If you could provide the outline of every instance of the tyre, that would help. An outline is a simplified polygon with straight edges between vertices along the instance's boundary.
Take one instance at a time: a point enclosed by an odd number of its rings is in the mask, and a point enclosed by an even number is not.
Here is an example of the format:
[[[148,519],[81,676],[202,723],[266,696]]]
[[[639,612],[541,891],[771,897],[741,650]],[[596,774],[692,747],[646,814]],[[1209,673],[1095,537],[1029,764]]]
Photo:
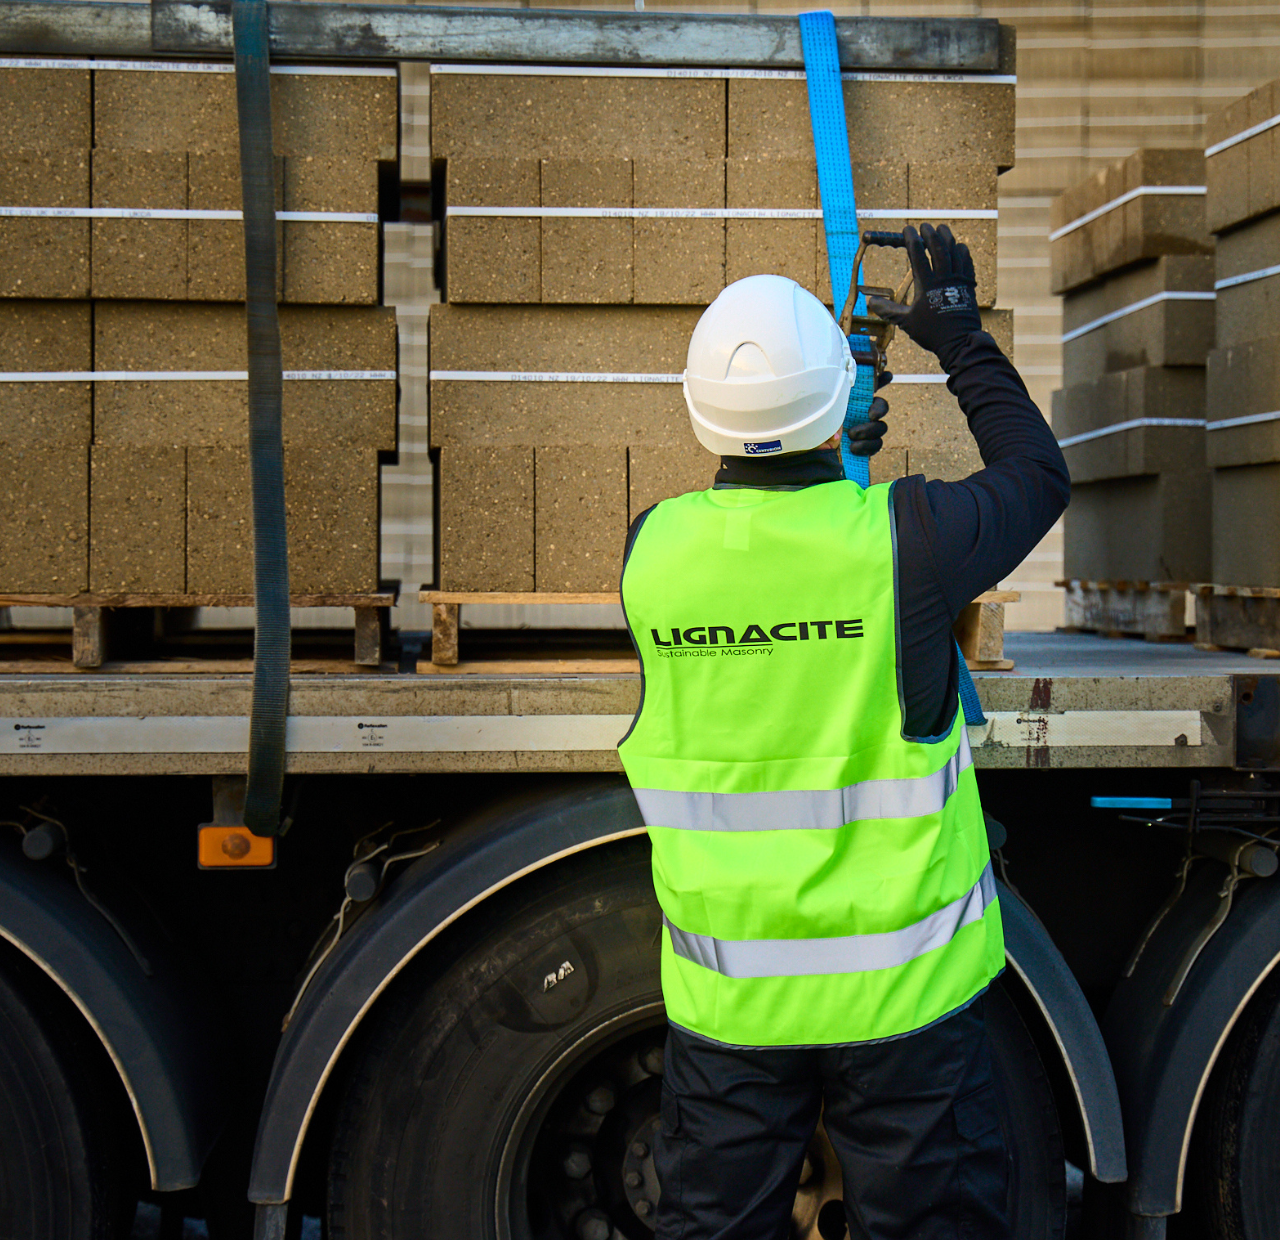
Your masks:
[[[100,1087],[87,1064],[97,1065],[97,1054],[82,1042],[78,1015],[66,1011],[62,997],[48,994],[49,982],[24,961],[0,960],[0,1236],[48,1240],[107,1240],[120,1234],[121,1210],[118,1146],[122,1144],[104,1120]]]
[[[413,1240],[426,1235],[473,1237],[477,1240],[652,1240],[657,1187],[650,1150],[659,1119],[664,1016],[659,983],[660,914],[653,894],[647,845],[639,842],[589,854],[536,876],[485,908],[427,960],[407,968],[371,1018],[333,1126],[328,1192],[330,1240]],[[1008,997],[996,990],[988,1007],[1003,1121],[1013,1149],[1012,1204],[1018,1240],[1059,1240],[1065,1220],[1064,1168],[1060,1133],[1050,1088],[1031,1038]],[[840,1181],[821,1129],[815,1138],[792,1222],[795,1240],[839,1240],[844,1233],[842,1210],[829,1208]]]
[[[1280,974],[1273,974],[1259,989],[1228,1040],[1213,1073],[1197,1119],[1189,1172],[1189,1212],[1195,1219],[1196,1234],[1210,1240],[1273,1240],[1280,1235]]]

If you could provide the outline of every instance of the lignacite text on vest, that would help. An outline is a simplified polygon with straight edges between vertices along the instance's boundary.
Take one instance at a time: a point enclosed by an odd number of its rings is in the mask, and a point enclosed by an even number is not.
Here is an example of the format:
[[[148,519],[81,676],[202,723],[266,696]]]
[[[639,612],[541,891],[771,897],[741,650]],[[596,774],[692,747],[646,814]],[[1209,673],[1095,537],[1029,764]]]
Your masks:
[[[672,626],[669,641],[655,628],[649,629],[657,652],[661,657],[763,654],[772,654],[776,643],[817,640],[835,640],[861,638],[863,634],[862,619],[836,620],[784,621],[766,628],[758,624],[749,624],[738,634],[733,626],[721,625],[693,626],[683,628]]]

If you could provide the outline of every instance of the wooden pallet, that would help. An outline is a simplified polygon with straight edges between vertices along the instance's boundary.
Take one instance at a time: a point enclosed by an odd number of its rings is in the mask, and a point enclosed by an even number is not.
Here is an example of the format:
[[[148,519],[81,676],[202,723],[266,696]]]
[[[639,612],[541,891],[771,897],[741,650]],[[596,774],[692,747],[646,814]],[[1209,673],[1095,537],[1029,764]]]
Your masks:
[[[1258,658],[1280,658],[1280,588],[1227,586],[1209,583],[1195,583],[1190,587],[1195,596],[1196,644],[1198,648],[1243,650]]]
[[[1177,582],[1101,581],[1070,579],[1055,583],[1066,590],[1065,627],[1068,631],[1086,632],[1112,636],[1125,635],[1138,636],[1151,641],[1190,641],[1186,619],[1186,593],[1190,585]]]
[[[154,609],[157,629],[162,632],[166,618],[197,607],[253,607],[252,595],[208,594],[88,594],[67,595],[0,593],[0,607],[72,608],[74,621],[69,635],[72,653],[71,666],[75,671],[101,668],[109,659],[114,628],[121,612]],[[395,593],[370,594],[316,594],[291,596],[291,606],[300,608],[333,607],[354,609],[354,656],[351,662],[357,667],[372,667],[381,664],[386,612],[396,601]],[[239,667],[245,660],[201,659],[197,657],[178,660],[132,659],[129,663],[130,670],[140,670],[224,671],[227,662]],[[0,670],[14,672],[13,660],[0,658]]]
[[[418,662],[417,671],[428,674],[540,674],[639,673],[639,660],[609,652],[577,651],[567,655],[558,652],[541,658],[533,651],[526,657],[459,661],[458,644],[459,608],[466,605],[552,605],[619,604],[619,593],[493,593],[428,590],[424,588],[418,598],[434,608],[430,659]],[[971,670],[1012,670],[1014,661],[1004,658],[1004,605],[1021,599],[1018,591],[991,591],[982,595],[963,610],[955,625],[956,638]]]

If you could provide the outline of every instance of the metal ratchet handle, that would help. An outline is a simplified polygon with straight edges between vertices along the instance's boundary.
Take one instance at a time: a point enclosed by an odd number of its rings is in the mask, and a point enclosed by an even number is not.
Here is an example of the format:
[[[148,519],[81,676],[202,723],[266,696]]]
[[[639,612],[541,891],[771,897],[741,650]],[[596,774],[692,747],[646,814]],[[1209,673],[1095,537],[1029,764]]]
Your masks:
[[[859,295],[871,292],[875,295],[884,295],[888,290],[875,289],[856,283],[865,251],[870,247],[906,249],[905,233],[889,231],[868,231],[861,234],[853,265],[855,281],[839,319],[844,328],[851,324],[854,305]],[[892,294],[893,300],[901,301],[910,287],[913,275],[909,267],[908,273],[901,285]]]

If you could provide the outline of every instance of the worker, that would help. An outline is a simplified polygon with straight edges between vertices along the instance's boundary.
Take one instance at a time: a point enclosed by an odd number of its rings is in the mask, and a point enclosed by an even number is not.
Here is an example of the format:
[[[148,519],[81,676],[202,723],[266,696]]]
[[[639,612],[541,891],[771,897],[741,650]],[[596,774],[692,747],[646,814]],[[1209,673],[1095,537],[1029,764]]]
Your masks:
[[[864,489],[844,477],[838,447],[856,363],[832,313],[791,279],[759,274],[729,285],[699,319],[689,346],[683,390],[697,440],[722,458],[712,489],[667,499],[639,515],[630,528],[620,590],[643,675],[642,703],[619,751],[652,840],[654,881],[663,916],[660,975],[669,1024],[655,1159],[661,1187],[656,1240],[778,1240],[786,1235],[807,1148],[821,1116],[842,1168],[849,1233],[858,1240],[991,1240],[1008,1237],[1008,1167],[983,1016],[983,993],[1004,966],[1002,930],[983,818],[962,714],[952,625],[960,609],[1019,565],[1066,508],[1070,484],[1061,451],[1015,370],[980,323],[972,258],[946,227],[904,230],[916,290],[910,307],[874,297],[869,307],[938,358],[986,465],[966,480],[945,483],[914,475]],[[870,456],[883,444],[887,402],[877,396],[868,421],[850,432],[851,449]]]

